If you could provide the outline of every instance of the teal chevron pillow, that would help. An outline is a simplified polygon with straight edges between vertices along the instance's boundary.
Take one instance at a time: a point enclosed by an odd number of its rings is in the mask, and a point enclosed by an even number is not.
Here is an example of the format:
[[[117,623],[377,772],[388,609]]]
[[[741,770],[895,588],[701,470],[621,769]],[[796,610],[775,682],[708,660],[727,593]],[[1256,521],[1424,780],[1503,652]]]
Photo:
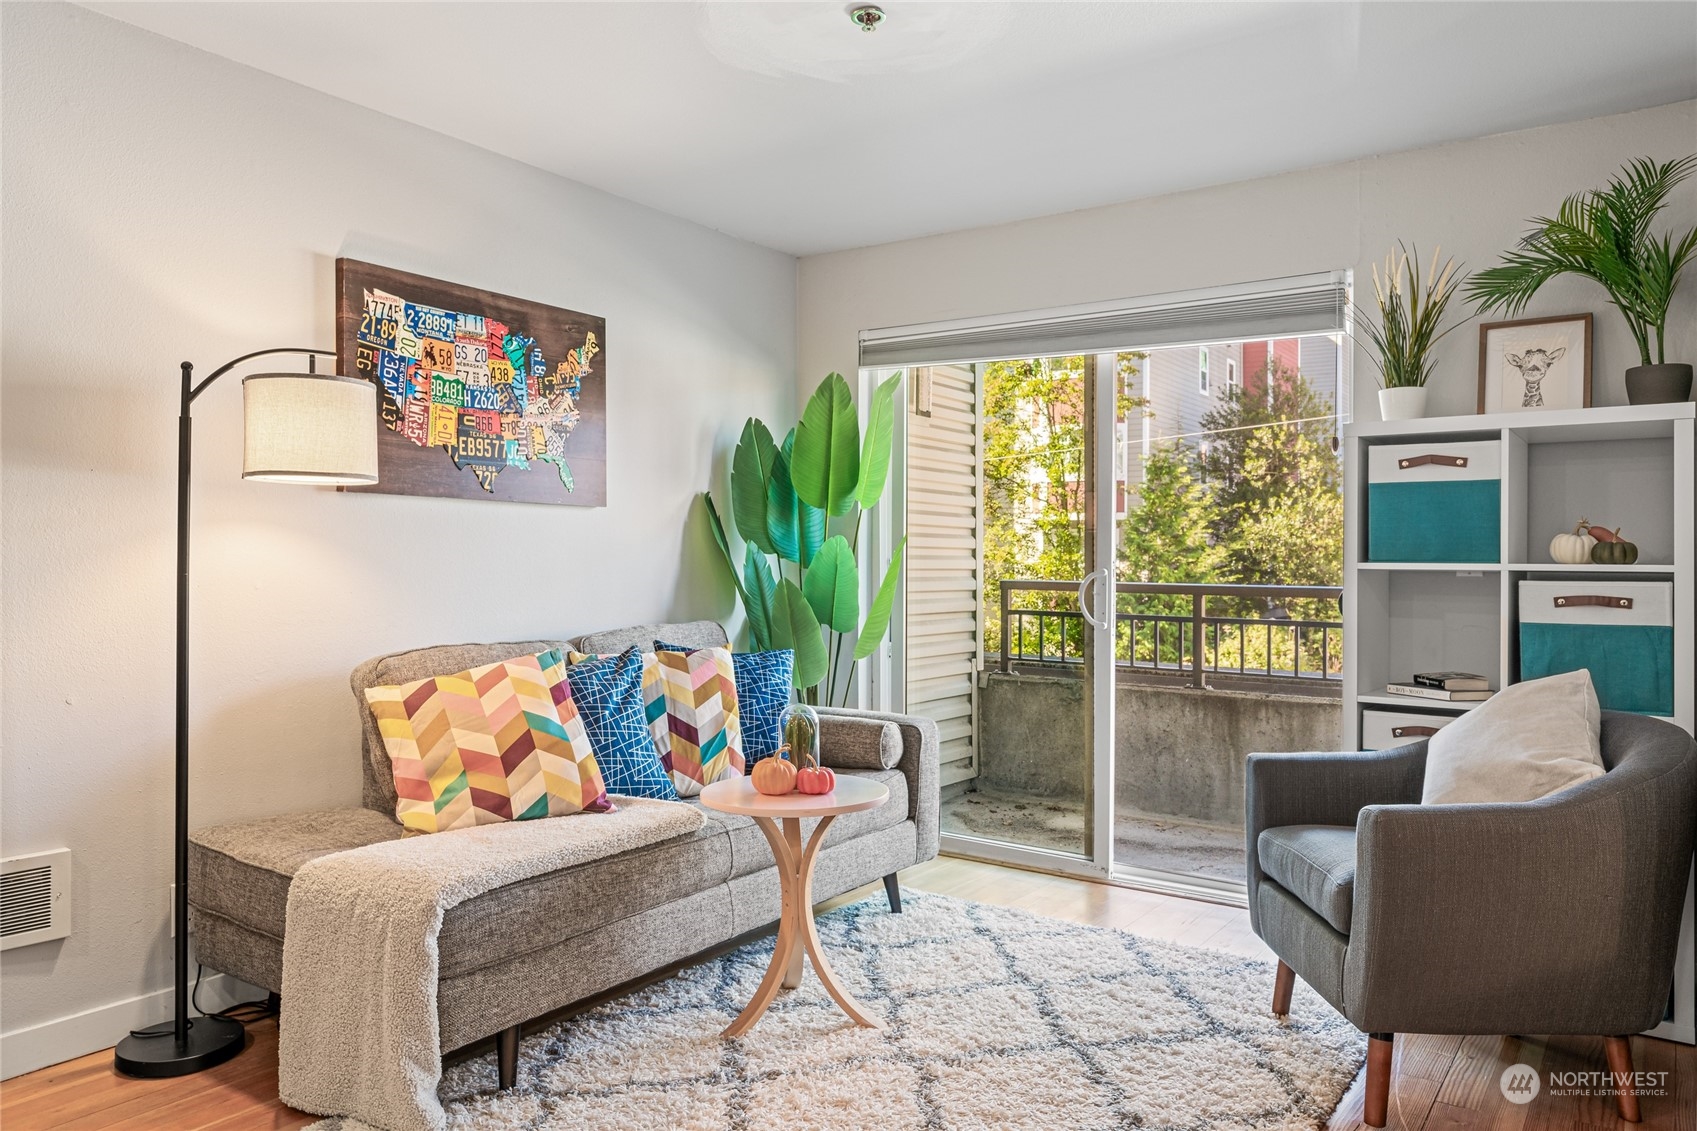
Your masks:
[[[747,768],[774,754],[783,743],[779,718],[791,699],[794,653],[788,649],[753,653],[734,653],[732,658],[742,736],[742,749]],[[694,649],[657,640],[653,642],[656,651],[690,652]]]

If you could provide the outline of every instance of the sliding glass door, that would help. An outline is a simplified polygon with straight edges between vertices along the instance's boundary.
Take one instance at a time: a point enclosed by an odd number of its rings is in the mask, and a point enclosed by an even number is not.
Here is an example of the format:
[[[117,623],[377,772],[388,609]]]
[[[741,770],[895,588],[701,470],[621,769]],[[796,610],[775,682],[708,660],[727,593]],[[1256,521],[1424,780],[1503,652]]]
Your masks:
[[[1339,609],[1342,561],[1341,463],[1337,453],[1339,380],[1344,372],[1341,335],[1315,335],[1159,347],[1119,356],[1122,382],[1113,467],[1114,514],[1101,514],[1101,529],[1110,529],[1116,596],[1112,675],[1097,684],[1115,700],[1107,746],[1114,766],[1112,871],[1146,882],[1221,893],[1239,892],[1245,873],[1243,759],[1250,750],[1332,749],[1341,739],[1342,628]]]
[[[1329,275],[1128,312],[1026,321],[1011,329],[950,326],[889,331],[890,341],[862,341],[862,356],[989,354],[988,360],[910,365],[903,459],[908,572],[893,704],[937,720],[942,740],[942,828],[947,852],[1226,898],[1243,890],[1243,760],[1248,751],[1335,748],[1341,733],[1341,478],[1335,442],[1347,400],[1346,278]],[[1021,336],[1148,345],[998,357],[992,351]],[[1242,328],[1265,319],[1269,337],[1216,336],[1196,344],[1166,345],[1187,330]]]
[[[1113,387],[1098,380],[1101,360],[1092,354],[1003,360],[915,369],[913,408],[908,425],[907,498],[910,551],[907,641],[907,708],[923,714],[941,707],[943,831],[964,850],[1063,870],[1102,873],[1108,858],[1095,835],[1106,819],[1099,809],[1097,740],[1102,628],[1081,602],[1112,600],[1102,588],[1102,552],[1113,539],[1100,533],[1098,454],[1105,452],[1097,397]],[[942,628],[973,629],[970,674],[942,665],[959,640]],[[948,726],[971,698],[969,733]],[[976,452],[976,476],[957,473],[968,451]]]

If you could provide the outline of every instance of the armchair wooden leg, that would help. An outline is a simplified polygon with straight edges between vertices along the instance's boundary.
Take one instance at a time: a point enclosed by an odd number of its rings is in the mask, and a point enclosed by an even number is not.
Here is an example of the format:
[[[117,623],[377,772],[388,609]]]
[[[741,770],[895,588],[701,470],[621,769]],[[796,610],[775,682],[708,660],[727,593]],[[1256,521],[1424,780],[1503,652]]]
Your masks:
[[[883,881],[891,912],[897,914],[902,912],[901,899],[897,873],[892,873],[884,876]]]
[[[1633,1065],[1629,1036],[1611,1036],[1604,1038],[1605,1055],[1616,1093],[1618,1111],[1621,1119],[1636,1124],[1641,1119],[1638,1097],[1632,1090]]]
[[[1272,1013],[1276,1016],[1283,1017],[1289,1013],[1295,978],[1294,970],[1281,959],[1277,965],[1272,1006]]]
[[[1371,1033],[1369,1037],[1363,1117],[1364,1124],[1378,1129],[1386,1125],[1394,1046],[1394,1033]]]
[[[519,1042],[521,1030],[520,1025],[513,1025],[496,1033],[497,1050],[498,1088],[504,1091],[513,1088],[516,1084]]]

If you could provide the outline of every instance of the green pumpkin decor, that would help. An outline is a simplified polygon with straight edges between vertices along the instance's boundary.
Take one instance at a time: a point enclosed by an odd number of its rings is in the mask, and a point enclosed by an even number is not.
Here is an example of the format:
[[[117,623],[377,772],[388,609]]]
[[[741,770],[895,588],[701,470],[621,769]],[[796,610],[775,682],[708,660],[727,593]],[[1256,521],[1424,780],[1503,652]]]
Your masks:
[[[1601,565],[1630,565],[1636,563],[1640,554],[1637,545],[1622,538],[1618,529],[1609,531],[1601,527],[1591,527],[1590,534],[1598,539],[1590,552],[1591,562]]]

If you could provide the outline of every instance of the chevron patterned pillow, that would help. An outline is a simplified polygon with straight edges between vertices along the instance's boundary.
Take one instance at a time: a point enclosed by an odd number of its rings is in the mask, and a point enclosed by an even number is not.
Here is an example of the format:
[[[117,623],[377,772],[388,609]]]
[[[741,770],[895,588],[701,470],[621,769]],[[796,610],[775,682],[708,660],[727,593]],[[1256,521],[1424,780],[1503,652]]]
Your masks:
[[[654,654],[664,695],[668,741],[660,756],[680,797],[697,796],[708,783],[743,775],[744,761],[734,665],[728,648],[710,648],[689,652],[660,651]]]
[[[792,696],[793,651],[787,649],[755,653],[733,653],[733,660],[744,756],[748,767],[774,754],[782,743],[780,719]],[[657,652],[692,652],[688,647],[656,640],[654,646]]]
[[[435,832],[484,824],[613,809],[600,769],[566,679],[564,659],[558,649],[400,685],[370,687],[364,692],[390,758],[397,791],[397,818],[408,830]]]

